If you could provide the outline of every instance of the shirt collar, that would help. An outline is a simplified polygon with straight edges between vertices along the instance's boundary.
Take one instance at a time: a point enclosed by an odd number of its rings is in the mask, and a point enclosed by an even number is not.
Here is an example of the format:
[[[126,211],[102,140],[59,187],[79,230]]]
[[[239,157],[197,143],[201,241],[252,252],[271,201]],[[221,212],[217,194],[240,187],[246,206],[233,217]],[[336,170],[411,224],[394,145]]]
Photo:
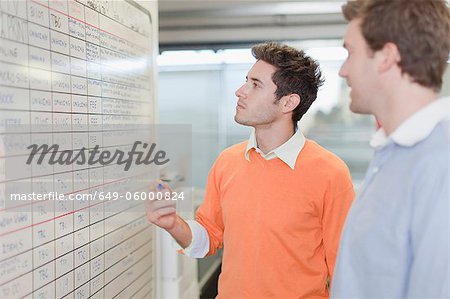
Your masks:
[[[306,140],[300,130],[299,130],[288,140],[283,144],[266,154],[265,154],[257,147],[257,143],[255,134],[255,130],[252,130],[248,142],[247,147],[245,151],[245,158],[250,161],[249,151],[253,148],[267,160],[277,157],[285,163],[292,169],[294,169],[298,155],[303,148]]]
[[[399,145],[403,146],[410,147],[423,140],[430,134],[438,123],[450,117],[450,97],[446,97],[434,101],[423,108],[411,116],[398,127],[390,136],[386,136],[384,129],[380,128],[373,136],[370,143],[373,148],[382,148],[391,140]]]

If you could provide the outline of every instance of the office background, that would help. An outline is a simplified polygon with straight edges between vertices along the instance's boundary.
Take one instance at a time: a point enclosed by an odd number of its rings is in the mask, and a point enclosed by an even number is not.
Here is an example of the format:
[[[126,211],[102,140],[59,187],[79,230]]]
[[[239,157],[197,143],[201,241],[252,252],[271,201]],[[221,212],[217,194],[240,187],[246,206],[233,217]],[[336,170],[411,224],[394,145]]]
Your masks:
[[[343,1],[162,1],[159,3],[160,31],[160,54],[158,58],[158,100],[160,121],[164,123],[191,124],[193,135],[192,179],[194,187],[194,202],[200,205],[209,169],[221,151],[231,145],[247,139],[251,129],[234,123],[236,99],[235,91],[244,81],[247,73],[254,62],[250,49],[252,44],[272,40],[286,43],[304,50],[319,62],[326,81],[320,90],[316,101],[299,123],[299,127],[305,135],[341,157],[349,167],[356,189],[362,181],[373,151],[369,145],[370,136],[376,131],[376,120],[371,116],[356,115],[349,111],[349,89],[344,79],[338,77],[338,72],[347,54],[341,45],[346,23],[340,11]],[[214,295],[214,285],[220,260],[219,256],[198,261],[198,268],[200,296],[208,297]],[[450,95],[450,70],[447,69],[442,95]],[[212,283],[213,294],[207,287]]]
[[[152,131],[152,124],[186,124],[192,128],[192,146],[179,147],[187,157],[160,171],[175,190],[186,194],[186,205],[177,211],[185,218],[194,218],[195,210],[202,201],[208,171],[220,152],[227,147],[248,138],[250,129],[234,123],[236,99],[235,91],[245,80],[247,72],[254,62],[249,49],[253,44],[270,40],[279,41],[303,49],[320,63],[326,82],[319,92],[318,98],[299,125],[305,135],[340,156],[349,166],[356,187],[360,184],[372,153],[368,142],[377,125],[372,117],[352,114],[348,109],[349,91],[345,81],[338,76],[338,71],[347,54],[341,44],[346,24],[339,10],[344,1],[305,1],[147,0],[0,0],[0,248],[0,298],[211,298],[215,296],[215,285],[221,262],[220,254],[198,261],[178,254],[169,235],[148,223],[142,203],[131,202],[45,201],[20,203],[16,206],[4,206],[9,193],[21,194],[58,192],[65,196],[122,191],[148,191],[150,181],[158,176],[150,167],[126,172],[115,166],[69,165],[65,168],[44,163],[38,166],[25,164],[28,151],[24,149],[31,142],[59,144],[70,150],[99,146],[113,149],[122,148],[121,135],[134,141],[136,135],[124,133],[128,124],[146,124],[144,131]],[[5,129],[13,124],[26,125],[19,135]],[[450,70],[447,70],[443,93],[449,95]],[[174,134],[162,134],[169,140]],[[120,125],[112,131],[110,125]]]

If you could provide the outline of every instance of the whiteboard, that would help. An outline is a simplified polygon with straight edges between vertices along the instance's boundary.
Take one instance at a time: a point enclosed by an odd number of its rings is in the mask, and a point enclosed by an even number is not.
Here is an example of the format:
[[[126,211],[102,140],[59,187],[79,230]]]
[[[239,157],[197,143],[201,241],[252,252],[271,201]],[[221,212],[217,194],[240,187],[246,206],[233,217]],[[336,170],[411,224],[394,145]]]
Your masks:
[[[38,141],[58,144],[65,149],[91,148],[98,143],[102,147],[117,148],[121,136],[120,127],[126,128],[130,124],[154,124],[154,58],[152,34],[156,29],[149,12],[132,1],[68,0],[55,1],[39,0],[0,0],[0,167],[0,221],[0,298],[146,298],[155,297],[154,234],[147,222],[142,204],[133,202],[52,201],[48,196],[39,201],[25,201],[15,205],[7,205],[8,198],[12,192],[46,194],[57,192],[67,198],[71,195],[144,190],[153,174],[140,168],[127,171],[113,165],[102,166],[96,165],[29,165],[25,163],[28,156],[23,147]],[[20,125],[22,129],[19,134],[8,131],[10,125]],[[115,124],[115,130],[107,131],[106,126]]]

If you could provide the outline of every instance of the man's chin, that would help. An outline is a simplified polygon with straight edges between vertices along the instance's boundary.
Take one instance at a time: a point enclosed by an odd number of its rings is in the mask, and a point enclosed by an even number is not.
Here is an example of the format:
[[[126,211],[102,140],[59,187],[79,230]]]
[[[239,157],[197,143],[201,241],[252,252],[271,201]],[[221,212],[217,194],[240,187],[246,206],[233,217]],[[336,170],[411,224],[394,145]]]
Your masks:
[[[361,113],[360,108],[357,104],[357,100],[353,97],[352,96],[350,100],[349,107],[350,111],[354,113]]]
[[[236,123],[241,124],[239,125],[249,126],[250,124],[246,121],[240,118],[236,115],[235,115],[234,119]]]
[[[355,107],[354,102],[355,101],[351,100],[349,106],[349,110],[354,113],[358,113],[356,108],[358,107]]]
[[[354,100],[352,99],[349,106],[350,111],[357,114],[371,114],[370,111],[366,111],[369,110],[365,107],[361,107],[355,104]]]

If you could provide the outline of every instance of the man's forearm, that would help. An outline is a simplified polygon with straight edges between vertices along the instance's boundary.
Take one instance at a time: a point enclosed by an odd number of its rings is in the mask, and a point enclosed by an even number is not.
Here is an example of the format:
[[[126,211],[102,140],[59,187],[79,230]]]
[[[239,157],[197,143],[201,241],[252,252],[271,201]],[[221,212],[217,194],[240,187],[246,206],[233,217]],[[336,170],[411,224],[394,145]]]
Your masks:
[[[191,230],[189,226],[181,217],[177,216],[176,222],[173,228],[169,230],[167,230],[182,248],[186,248],[187,247],[191,244],[192,240],[192,234]]]

